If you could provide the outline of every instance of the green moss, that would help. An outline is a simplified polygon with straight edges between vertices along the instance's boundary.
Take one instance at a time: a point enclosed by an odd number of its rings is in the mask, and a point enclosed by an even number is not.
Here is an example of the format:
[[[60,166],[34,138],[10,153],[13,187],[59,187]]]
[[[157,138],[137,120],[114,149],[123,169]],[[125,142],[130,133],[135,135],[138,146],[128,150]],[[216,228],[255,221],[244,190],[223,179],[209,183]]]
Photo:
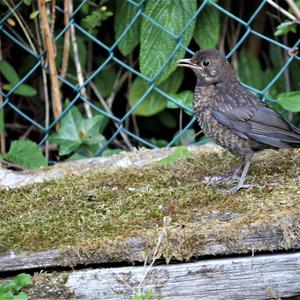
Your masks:
[[[100,172],[79,176],[70,175],[59,180],[33,185],[23,188],[1,191],[0,208],[0,252],[12,249],[38,251],[70,246],[75,247],[100,244],[108,240],[117,240],[124,241],[127,237],[140,235],[145,236],[149,229],[158,229],[161,225],[169,203],[176,202],[177,213],[173,218],[174,224],[189,226],[196,222],[203,232],[221,223],[215,217],[216,213],[220,215],[225,214],[236,217],[221,221],[234,229],[258,220],[275,220],[286,215],[299,218],[300,181],[300,150],[293,151],[270,151],[260,154],[252,163],[247,182],[255,184],[251,190],[244,190],[232,195],[227,195],[218,191],[220,187],[206,186],[203,182],[205,176],[221,175],[232,170],[237,160],[225,153],[204,154],[185,158],[167,166],[153,165],[149,167],[136,169],[122,169],[115,171]],[[192,244],[197,244],[195,240],[190,232]]]

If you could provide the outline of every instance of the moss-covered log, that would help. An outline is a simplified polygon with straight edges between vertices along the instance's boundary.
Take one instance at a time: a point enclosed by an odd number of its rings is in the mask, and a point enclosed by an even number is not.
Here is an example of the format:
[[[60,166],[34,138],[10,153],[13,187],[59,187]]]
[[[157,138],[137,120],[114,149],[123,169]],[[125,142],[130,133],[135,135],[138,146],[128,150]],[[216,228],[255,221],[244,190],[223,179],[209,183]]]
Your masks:
[[[112,262],[130,262],[143,260],[143,251],[151,254],[156,246],[158,237],[161,231],[163,217],[169,214],[169,205],[176,206],[176,214],[173,210],[172,221],[164,231],[164,240],[160,247],[161,253],[167,259],[187,260],[192,257],[207,255],[223,255],[292,249],[299,249],[300,193],[300,150],[292,151],[267,151],[257,156],[252,164],[247,182],[255,184],[253,188],[229,195],[220,191],[223,187],[210,186],[206,184],[208,176],[221,175],[230,172],[237,160],[225,152],[195,154],[172,163],[164,165],[156,163],[145,167],[99,170],[99,166],[80,175],[71,173],[62,178],[38,184],[1,191],[0,230],[0,271],[41,267],[61,265],[72,266],[82,264]],[[50,254],[47,259],[45,253]]]

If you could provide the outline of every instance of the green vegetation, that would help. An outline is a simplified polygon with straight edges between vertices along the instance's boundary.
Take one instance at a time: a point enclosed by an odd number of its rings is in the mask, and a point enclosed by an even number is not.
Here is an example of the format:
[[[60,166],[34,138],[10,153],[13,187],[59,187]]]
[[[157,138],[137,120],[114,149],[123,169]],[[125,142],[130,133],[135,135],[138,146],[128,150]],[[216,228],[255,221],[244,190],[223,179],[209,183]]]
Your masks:
[[[14,279],[6,283],[2,284],[0,284],[0,300],[28,300],[28,296],[23,292],[21,292],[22,289],[27,287],[31,285],[32,283],[31,276],[27,274],[23,273],[17,275]]]
[[[195,83],[191,76],[190,70],[176,69],[175,61],[189,55],[185,47],[195,51],[200,48],[215,47],[228,54],[242,40],[241,44],[230,58],[242,82],[257,89],[259,96],[279,100],[268,104],[278,110],[296,126],[300,126],[300,111],[299,60],[294,59],[284,72],[280,73],[292,55],[296,54],[296,49],[286,50],[251,33],[243,41],[246,31],[245,25],[222,12],[221,7],[245,22],[251,20],[249,25],[253,30],[278,42],[292,47],[297,41],[297,17],[294,9],[287,3],[280,3],[280,11],[267,2],[252,21],[251,17],[259,6],[259,2],[240,2],[236,4],[223,0],[206,3],[199,12],[203,0],[127,1],[109,0],[93,1],[74,1],[74,19],[62,1],[46,2],[49,25],[55,51],[55,64],[59,77],[60,92],[59,99],[53,100],[52,81],[49,76],[48,50],[40,23],[41,11],[36,1],[25,0],[16,10],[12,1],[0,0],[1,25],[8,33],[3,36],[0,66],[1,86],[4,97],[0,98],[0,141],[2,158],[26,168],[44,166],[46,161],[42,157],[33,164],[26,162],[33,160],[29,150],[22,155],[13,149],[17,144],[11,142],[19,139],[32,141],[42,147],[46,157],[53,161],[112,154],[121,150],[130,150],[145,144],[133,137],[132,133],[161,148],[174,140],[174,145],[185,145],[189,143],[200,142],[203,135],[195,136],[200,127],[190,128],[181,139],[177,139],[178,132],[188,123],[192,114],[192,94]],[[60,110],[60,103],[67,111],[58,126],[51,126]],[[64,21],[70,19],[75,26],[75,37],[68,36]],[[90,107],[78,97],[80,93],[91,103]],[[127,117],[120,125],[114,117]],[[39,60],[33,53],[44,53]],[[124,129],[120,134],[113,136],[117,129]],[[135,107],[131,114],[126,115],[131,107]],[[72,102],[72,109],[68,108],[69,98]],[[109,142],[104,153],[99,152]],[[19,58],[18,64],[13,60],[14,56]],[[299,0],[294,0],[295,5],[300,6]],[[52,145],[39,143],[46,140]],[[16,40],[28,50],[18,46]],[[180,105],[173,103],[171,99],[176,100]],[[279,78],[271,82],[280,72]],[[37,123],[44,127],[36,128]],[[29,118],[36,122],[31,124]]]

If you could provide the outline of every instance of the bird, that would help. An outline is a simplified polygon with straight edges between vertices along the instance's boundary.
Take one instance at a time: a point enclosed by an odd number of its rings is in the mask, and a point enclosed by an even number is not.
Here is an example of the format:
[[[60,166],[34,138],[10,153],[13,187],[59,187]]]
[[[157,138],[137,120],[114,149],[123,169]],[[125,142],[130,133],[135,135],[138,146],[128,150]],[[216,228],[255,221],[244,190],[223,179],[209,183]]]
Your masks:
[[[197,80],[193,97],[193,108],[196,119],[206,136],[216,143],[240,158],[239,162],[232,175],[224,178],[222,182],[226,182],[234,180],[238,180],[237,184],[225,192],[234,193],[243,188],[248,188],[252,186],[244,183],[246,178],[251,161],[255,153],[267,149],[283,149],[296,148],[300,147],[300,130],[296,127],[284,119],[280,113],[269,107],[256,96],[242,86],[237,77],[233,68],[224,54],[215,49],[202,49],[194,53],[191,58],[182,59],[177,61],[177,66],[189,68],[193,71],[196,76]]]

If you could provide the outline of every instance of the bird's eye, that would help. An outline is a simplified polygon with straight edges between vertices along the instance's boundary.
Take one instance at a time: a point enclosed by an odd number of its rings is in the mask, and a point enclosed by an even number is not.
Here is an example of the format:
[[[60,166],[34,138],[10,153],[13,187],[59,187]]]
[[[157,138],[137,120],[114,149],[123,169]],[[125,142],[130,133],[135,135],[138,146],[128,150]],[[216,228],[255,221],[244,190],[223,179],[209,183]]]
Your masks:
[[[203,66],[207,67],[210,63],[210,62],[206,60],[205,59],[202,63]]]

